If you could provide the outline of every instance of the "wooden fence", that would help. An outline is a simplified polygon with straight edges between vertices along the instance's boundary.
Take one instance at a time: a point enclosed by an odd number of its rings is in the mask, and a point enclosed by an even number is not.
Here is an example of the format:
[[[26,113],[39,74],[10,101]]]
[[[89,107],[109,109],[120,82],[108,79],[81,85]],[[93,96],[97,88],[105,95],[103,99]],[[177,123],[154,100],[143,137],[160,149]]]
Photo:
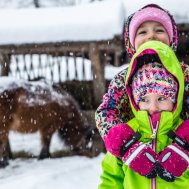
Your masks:
[[[89,42],[67,42],[57,43],[35,44],[9,45],[0,45],[0,54],[1,76],[9,76],[31,80],[38,78],[43,77],[47,78],[55,82],[61,82],[65,80],[93,80],[93,89],[95,104],[99,104],[105,91],[104,67],[106,63],[110,63],[118,67],[121,63],[121,58],[124,50],[123,47],[122,40],[120,36],[116,36],[114,39],[106,41],[97,42],[93,41]],[[72,65],[71,70],[70,67],[71,63]],[[86,71],[90,69],[90,72]]]
[[[43,77],[47,78],[55,82],[70,81],[92,80],[93,84],[93,88],[94,104],[98,105],[101,102],[103,94],[105,93],[105,85],[104,70],[105,64],[109,63],[115,66],[119,66],[123,63],[128,62],[128,58],[125,55],[125,48],[124,48],[122,36],[116,36],[111,40],[103,41],[73,42],[50,43],[40,44],[33,44],[11,45],[0,45],[0,56],[1,76],[11,76],[19,78],[23,78],[27,80],[31,80]],[[177,55],[180,61],[185,61],[186,64],[189,64],[189,52],[188,48],[189,44],[189,24],[178,24],[179,38],[179,43],[177,51]],[[71,63],[72,64],[71,69],[70,68]],[[88,69],[91,72],[87,72]]]

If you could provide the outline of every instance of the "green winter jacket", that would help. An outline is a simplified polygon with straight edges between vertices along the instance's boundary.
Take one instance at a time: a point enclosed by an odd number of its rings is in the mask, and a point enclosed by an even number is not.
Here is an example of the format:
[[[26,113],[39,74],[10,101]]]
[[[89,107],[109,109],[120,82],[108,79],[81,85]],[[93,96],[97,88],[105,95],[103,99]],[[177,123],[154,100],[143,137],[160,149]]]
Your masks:
[[[126,87],[131,94],[131,90],[129,87],[129,82],[134,72],[135,68],[137,64],[138,57],[144,54],[153,53],[157,54],[165,68],[174,75],[178,82],[179,86],[177,100],[177,102],[173,111],[174,112],[162,112],[157,132],[155,139],[152,131],[148,115],[146,111],[139,111],[135,105],[133,101],[132,96],[128,94],[131,103],[131,107],[135,117],[126,123],[136,131],[138,130],[142,135],[140,142],[153,142],[156,153],[158,153],[165,149],[172,141],[168,138],[167,133],[170,129],[175,130],[183,121],[180,117],[180,113],[182,109],[183,96],[184,90],[184,76],[180,64],[171,48],[164,44],[160,42],[155,41],[151,41],[142,45],[135,54],[131,60],[131,61],[126,78]],[[107,152],[102,162],[102,173],[101,178],[102,182],[99,186],[99,189],[189,189],[189,172],[188,168],[181,177],[177,178],[175,182],[171,183],[165,181],[157,177],[154,179],[149,179],[133,171],[128,167],[119,159]]]

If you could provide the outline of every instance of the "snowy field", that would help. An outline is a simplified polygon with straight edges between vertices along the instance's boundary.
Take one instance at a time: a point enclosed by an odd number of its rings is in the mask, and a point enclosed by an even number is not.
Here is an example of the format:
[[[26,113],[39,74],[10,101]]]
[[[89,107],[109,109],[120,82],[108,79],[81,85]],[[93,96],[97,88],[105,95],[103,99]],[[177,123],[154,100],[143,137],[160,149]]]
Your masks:
[[[15,188],[24,189],[60,189],[58,188],[67,189],[97,189],[98,183],[100,182],[99,177],[101,171],[100,166],[102,157],[103,159],[103,153],[97,157],[91,159],[84,157],[76,157],[78,156],[53,159],[49,159],[41,161],[37,161],[36,159],[30,159],[26,160],[18,159],[14,161],[11,161],[9,166],[5,169],[0,171],[0,189],[11,189]]]
[[[58,188],[67,189],[96,189],[100,181],[101,167],[101,161],[104,155],[105,154],[100,154],[99,156],[92,158],[81,156],[77,156],[57,158],[42,160],[38,161],[37,158],[33,158],[27,159],[18,158],[14,160],[9,161],[9,165],[5,168],[0,170],[0,189],[10,189],[14,188],[25,189],[60,189]],[[11,147],[14,152],[22,151],[23,150],[27,152],[31,153],[35,156],[39,155],[40,147],[40,142],[39,133],[26,135],[22,135],[15,133],[11,132],[9,136],[10,142]],[[63,143],[59,139],[56,134],[54,134],[51,145],[50,151],[53,152],[59,150],[63,147]]]

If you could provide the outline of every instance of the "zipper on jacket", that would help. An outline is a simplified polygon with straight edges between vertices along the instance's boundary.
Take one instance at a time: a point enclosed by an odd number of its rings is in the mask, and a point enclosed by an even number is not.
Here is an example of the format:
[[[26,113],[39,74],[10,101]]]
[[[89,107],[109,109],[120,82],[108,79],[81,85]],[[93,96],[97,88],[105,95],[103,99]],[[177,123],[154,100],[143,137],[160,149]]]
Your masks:
[[[150,125],[152,132],[151,139],[152,137],[152,148],[154,151],[155,152],[156,152],[157,138],[157,133],[159,125],[159,121],[157,121],[155,126],[153,125],[151,117],[149,117]],[[156,178],[152,178],[151,181],[151,187],[152,189],[156,189]]]

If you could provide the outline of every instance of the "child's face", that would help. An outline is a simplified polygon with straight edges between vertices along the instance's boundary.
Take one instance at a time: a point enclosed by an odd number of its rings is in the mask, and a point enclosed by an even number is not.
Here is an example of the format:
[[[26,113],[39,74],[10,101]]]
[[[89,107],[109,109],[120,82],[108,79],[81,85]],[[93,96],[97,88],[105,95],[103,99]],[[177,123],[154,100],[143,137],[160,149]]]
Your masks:
[[[147,21],[140,25],[136,33],[135,38],[135,50],[137,50],[140,46],[141,45],[146,42],[150,40],[155,40],[160,41],[168,45],[170,44],[169,38],[168,34],[166,30],[163,26],[163,25],[158,22],[152,21]]]
[[[173,103],[170,99],[165,97],[164,95],[154,94],[149,94],[145,95],[139,103],[139,109],[142,110],[146,110],[150,116],[151,115],[154,113],[157,113],[163,111],[170,111],[170,113],[173,109]]]

